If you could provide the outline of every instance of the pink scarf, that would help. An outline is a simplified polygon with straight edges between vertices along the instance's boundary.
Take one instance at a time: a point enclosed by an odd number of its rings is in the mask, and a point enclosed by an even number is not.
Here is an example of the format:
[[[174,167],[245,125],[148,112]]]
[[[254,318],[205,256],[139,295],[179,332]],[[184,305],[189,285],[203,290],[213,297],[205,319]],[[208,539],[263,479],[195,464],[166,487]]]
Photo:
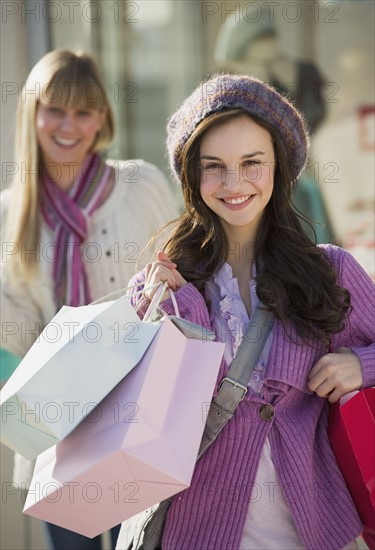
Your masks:
[[[90,303],[91,298],[87,275],[82,255],[81,245],[87,238],[87,220],[100,205],[107,182],[110,169],[97,155],[92,154],[86,160],[81,174],[69,191],[63,191],[45,174],[41,182],[42,191],[41,196],[41,212],[46,223],[54,232],[54,241],[56,245],[53,270],[55,303],[59,309],[62,305],[78,306]]]

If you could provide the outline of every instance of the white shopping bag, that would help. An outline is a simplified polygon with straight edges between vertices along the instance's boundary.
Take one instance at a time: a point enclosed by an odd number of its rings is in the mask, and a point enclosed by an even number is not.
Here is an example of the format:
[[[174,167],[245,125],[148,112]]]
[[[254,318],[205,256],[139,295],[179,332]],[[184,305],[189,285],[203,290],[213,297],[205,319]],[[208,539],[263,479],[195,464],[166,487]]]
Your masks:
[[[140,361],[159,329],[160,323],[147,323],[140,320],[126,295],[114,301],[79,307],[63,307],[46,327],[38,339],[21,362],[0,393],[1,421],[0,441],[30,460],[62,439],[74,429],[93,409]]]

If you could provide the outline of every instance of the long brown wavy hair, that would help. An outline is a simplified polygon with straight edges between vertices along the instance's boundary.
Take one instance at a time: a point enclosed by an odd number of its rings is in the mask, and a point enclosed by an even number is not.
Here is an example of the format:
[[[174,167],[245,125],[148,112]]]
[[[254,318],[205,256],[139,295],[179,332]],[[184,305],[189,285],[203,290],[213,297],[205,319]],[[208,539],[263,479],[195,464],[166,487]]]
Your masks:
[[[251,119],[269,132],[272,138],[276,161],[273,194],[265,209],[254,245],[257,285],[257,294],[260,300],[286,328],[292,323],[299,336],[305,341],[319,340],[328,343],[332,334],[338,333],[343,329],[346,314],[350,306],[350,296],[347,290],[338,286],[336,282],[336,272],[324,251],[307,236],[301,224],[301,215],[294,209],[291,199],[296,182],[290,169],[291,163],[284,145],[275,128],[268,123],[252,115]],[[177,265],[179,271],[185,279],[192,283],[204,294],[205,284],[228,257],[229,249],[228,242],[219,218],[204,202],[200,193],[200,146],[202,138],[208,130],[239,116],[250,116],[240,108],[212,113],[200,123],[190,137],[181,153],[182,168],[181,182],[185,208],[163,249]]]

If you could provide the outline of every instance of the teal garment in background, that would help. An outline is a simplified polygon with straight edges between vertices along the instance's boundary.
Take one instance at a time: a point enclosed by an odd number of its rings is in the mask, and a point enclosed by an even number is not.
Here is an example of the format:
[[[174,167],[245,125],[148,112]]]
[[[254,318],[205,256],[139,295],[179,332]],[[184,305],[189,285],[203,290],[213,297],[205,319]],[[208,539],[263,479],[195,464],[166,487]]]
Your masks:
[[[0,380],[3,381],[7,380],[10,377],[17,367],[21,360],[21,358],[5,350],[0,348]]]
[[[333,231],[321,195],[318,185],[311,176],[304,174],[298,181],[293,197],[293,204],[297,209],[316,223],[312,223],[316,234],[316,244],[331,243],[335,242]],[[308,223],[302,222],[305,229],[310,238],[314,241],[315,237]]]

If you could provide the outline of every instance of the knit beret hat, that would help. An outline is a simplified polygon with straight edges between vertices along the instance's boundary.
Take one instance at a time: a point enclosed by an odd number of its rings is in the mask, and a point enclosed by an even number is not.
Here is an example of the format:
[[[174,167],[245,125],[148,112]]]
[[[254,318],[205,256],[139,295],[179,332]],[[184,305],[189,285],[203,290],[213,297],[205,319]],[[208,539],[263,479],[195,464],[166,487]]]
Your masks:
[[[171,168],[178,181],[180,181],[181,169],[181,157],[184,147],[194,130],[202,120],[213,113],[235,108],[239,108],[268,122],[277,130],[291,163],[293,177],[298,178],[306,164],[309,146],[309,137],[302,116],[294,106],[271,87],[258,79],[245,75],[220,74],[200,84],[169,120],[167,127],[167,146]]]

